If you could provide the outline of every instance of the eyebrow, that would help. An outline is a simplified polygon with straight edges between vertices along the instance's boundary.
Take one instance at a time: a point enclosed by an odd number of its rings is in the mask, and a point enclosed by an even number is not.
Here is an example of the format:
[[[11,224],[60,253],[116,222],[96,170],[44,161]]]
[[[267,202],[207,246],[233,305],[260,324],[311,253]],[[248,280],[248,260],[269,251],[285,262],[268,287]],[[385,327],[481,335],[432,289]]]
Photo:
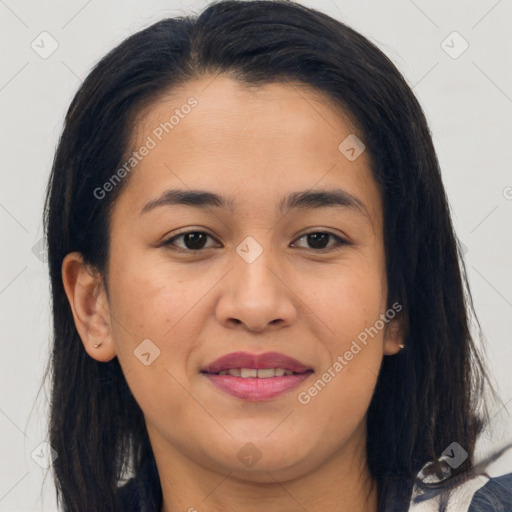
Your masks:
[[[360,199],[344,190],[338,188],[322,190],[308,190],[293,192],[282,198],[277,207],[278,213],[282,215],[294,209],[310,210],[319,208],[338,207],[352,209],[358,211],[370,220],[370,215],[365,205]],[[196,208],[207,209],[211,207],[229,209],[232,213],[236,208],[237,203],[234,197],[227,197],[211,192],[200,190],[190,190],[168,189],[157,198],[146,203],[139,214],[141,215],[153,210],[157,207],[179,205],[191,206]]]

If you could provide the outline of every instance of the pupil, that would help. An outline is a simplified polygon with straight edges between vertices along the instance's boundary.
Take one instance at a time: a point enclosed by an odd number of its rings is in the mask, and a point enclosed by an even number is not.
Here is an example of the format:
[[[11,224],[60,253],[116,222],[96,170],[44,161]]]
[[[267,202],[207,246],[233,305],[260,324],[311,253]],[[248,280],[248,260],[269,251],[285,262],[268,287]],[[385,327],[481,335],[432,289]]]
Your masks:
[[[201,249],[204,244],[205,239],[205,235],[204,233],[194,232],[195,233],[190,233],[185,236],[185,245],[190,249]],[[201,236],[203,239],[203,244],[201,244],[201,240],[200,242]],[[195,246],[195,244],[199,244],[199,247]]]
[[[329,235],[326,233],[313,233],[308,235],[308,241],[313,248],[325,248],[326,244],[322,244],[322,240],[327,243]],[[319,241],[320,239],[320,243],[318,243]]]

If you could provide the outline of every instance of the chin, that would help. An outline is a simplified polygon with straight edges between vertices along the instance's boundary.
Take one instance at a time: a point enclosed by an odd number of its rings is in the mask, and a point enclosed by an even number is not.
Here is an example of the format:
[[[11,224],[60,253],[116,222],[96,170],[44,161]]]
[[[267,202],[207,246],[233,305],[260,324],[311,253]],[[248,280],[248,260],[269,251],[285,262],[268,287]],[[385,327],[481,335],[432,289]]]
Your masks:
[[[227,456],[223,459],[221,454],[217,455],[215,463],[222,473],[229,473],[234,480],[268,483],[291,480],[298,478],[315,469],[320,463],[314,455],[315,451],[313,446],[309,447],[305,446],[302,437],[302,442],[297,439],[277,437],[272,440],[268,437],[256,438],[252,436],[251,440],[235,441],[236,448],[234,456],[231,450],[224,454]]]

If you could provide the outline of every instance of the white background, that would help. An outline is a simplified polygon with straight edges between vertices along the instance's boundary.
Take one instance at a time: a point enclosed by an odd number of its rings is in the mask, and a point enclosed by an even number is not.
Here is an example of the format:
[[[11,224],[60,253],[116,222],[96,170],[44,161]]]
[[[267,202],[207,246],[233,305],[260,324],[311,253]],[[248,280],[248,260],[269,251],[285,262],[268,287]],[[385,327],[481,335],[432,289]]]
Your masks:
[[[51,474],[42,485],[45,472],[32,460],[31,453],[45,438],[47,404],[44,389],[36,400],[48,354],[50,339],[49,283],[46,265],[31,250],[43,236],[41,217],[44,193],[64,114],[78,86],[96,61],[128,35],[164,17],[198,12],[206,2],[93,0],[29,1],[0,0],[1,65],[0,70],[1,147],[0,229],[1,251],[0,280],[0,308],[2,335],[0,418],[0,511],[56,510]],[[512,286],[512,171],[512,88],[510,28],[512,24],[512,0],[433,1],[417,0],[328,0],[303,2],[347,23],[377,44],[392,59],[414,89],[429,119],[458,235],[467,248],[466,259],[476,308],[487,341],[486,350],[502,401],[494,410],[494,435],[480,444],[480,451],[512,442],[512,380],[511,376]],[[58,42],[58,49],[45,60],[30,47],[45,30]],[[459,52],[463,41],[451,32],[457,31],[470,47],[456,59],[447,54],[441,44],[452,46],[451,54]],[[510,450],[497,468],[497,474],[512,470],[512,454]]]

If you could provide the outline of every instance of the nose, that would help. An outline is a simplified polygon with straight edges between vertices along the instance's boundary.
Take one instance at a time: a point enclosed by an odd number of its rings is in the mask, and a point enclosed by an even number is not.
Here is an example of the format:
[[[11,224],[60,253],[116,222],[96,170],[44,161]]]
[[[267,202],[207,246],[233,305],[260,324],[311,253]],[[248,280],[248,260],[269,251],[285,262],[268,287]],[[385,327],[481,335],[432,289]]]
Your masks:
[[[284,262],[278,262],[271,249],[259,250],[260,254],[254,259],[255,246],[249,246],[248,251],[243,252],[243,247],[238,249],[233,258],[233,268],[222,282],[222,292],[216,308],[216,314],[218,321],[228,328],[238,327],[245,330],[256,332],[261,332],[270,329],[276,329],[292,325],[297,316],[297,307],[298,299],[292,288],[290,273],[285,271]]]

